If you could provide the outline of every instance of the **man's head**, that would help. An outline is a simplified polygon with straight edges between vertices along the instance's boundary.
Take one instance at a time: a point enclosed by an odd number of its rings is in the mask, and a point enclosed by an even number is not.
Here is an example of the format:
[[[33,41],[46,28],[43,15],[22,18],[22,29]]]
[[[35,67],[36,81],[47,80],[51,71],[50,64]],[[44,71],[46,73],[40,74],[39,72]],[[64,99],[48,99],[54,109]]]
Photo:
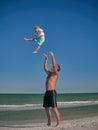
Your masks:
[[[55,69],[59,72],[61,68],[60,69],[60,65],[56,64]],[[54,67],[50,70],[53,72],[54,72]]]
[[[57,64],[57,68],[58,72],[61,70],[60,65]]]

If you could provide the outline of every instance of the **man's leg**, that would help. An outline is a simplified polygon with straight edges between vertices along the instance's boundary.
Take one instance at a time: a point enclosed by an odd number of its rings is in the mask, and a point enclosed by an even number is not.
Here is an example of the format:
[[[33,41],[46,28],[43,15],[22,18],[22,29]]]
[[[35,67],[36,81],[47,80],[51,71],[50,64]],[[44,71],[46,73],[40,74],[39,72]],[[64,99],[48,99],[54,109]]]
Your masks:
[[[46,112],[48,120],[48,121],[47,125],[50,126],[51,124],[51,112],[49,107],[45,107]]]
[[[60,124],[60,115],[57,108],[53,108],[53,110],[55,114],[57,121],[56,127],[58,127]]]

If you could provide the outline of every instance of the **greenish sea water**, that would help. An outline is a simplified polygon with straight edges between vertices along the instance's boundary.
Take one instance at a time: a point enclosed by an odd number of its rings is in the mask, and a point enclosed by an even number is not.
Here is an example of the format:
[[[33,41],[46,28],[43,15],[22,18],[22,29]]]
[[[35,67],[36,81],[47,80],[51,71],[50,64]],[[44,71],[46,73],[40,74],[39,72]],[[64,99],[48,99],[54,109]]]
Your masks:
[[[44,108],[42,107],[43,101],[43,94],[0,94],[0,125],[4,124],[11,123],[36,122],[46,121],[46,114]],[[70,119],[77,117],[98,115],[98,93],[84,93],[80,94],[58,94],[58,108],[61,116],[61,120],[66,119]],[[55,117],[53,113],[52,115],[54,120],[55,120]]]

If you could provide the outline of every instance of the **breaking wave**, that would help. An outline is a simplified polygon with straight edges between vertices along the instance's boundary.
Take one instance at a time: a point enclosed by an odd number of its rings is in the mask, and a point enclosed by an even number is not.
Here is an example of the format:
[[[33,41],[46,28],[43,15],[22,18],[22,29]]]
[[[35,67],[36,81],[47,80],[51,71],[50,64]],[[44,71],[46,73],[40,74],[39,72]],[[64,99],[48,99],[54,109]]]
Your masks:
[[[43,109],[43,105],[41,104],[29,104],[15,105],[8,105],[4,104],[6,105],[0,105],[0,110],[32,110],[39,109]],[[59,108],[66,107],[73,107],[78,106],[91,105],[97,105],[98,103],[98,101],[71,101],[69,102],[58,102],[58,106]]]

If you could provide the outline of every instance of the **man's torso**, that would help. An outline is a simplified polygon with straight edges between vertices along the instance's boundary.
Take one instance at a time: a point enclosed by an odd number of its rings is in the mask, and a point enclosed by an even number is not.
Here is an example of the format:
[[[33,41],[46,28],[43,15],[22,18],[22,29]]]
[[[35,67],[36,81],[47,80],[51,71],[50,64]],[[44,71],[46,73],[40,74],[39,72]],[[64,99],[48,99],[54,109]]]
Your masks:
[[[53,73],[54,72],[49,72],[49,73],[46,80],[46,90],[55,90],[56,88],[56,84],[58,77],[58,75]]]

